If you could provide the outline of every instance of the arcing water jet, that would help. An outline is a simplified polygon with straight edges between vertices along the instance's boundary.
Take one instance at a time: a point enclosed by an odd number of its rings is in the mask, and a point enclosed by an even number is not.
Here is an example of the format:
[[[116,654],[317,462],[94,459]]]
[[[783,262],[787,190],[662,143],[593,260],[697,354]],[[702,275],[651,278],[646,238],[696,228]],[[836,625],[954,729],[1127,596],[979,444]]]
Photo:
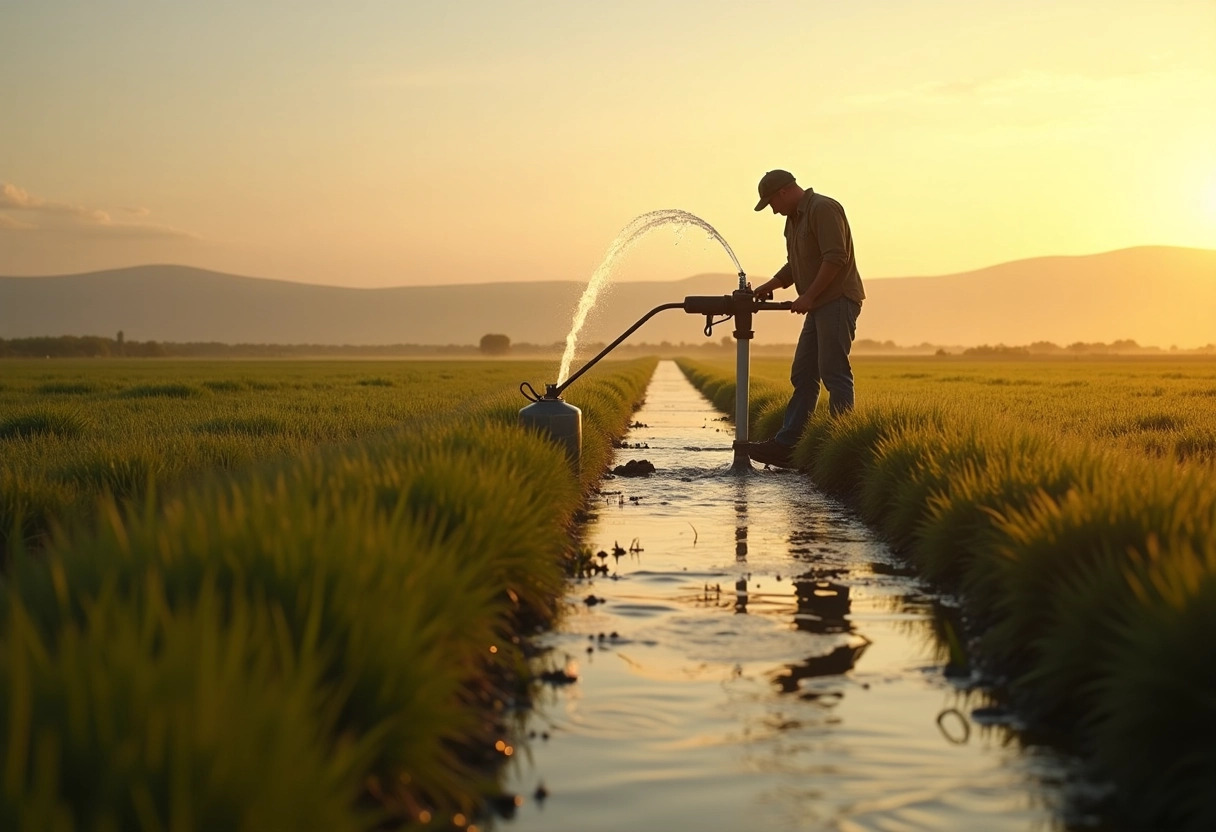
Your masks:
[[[643,214],[630,221],[618,234],[609,247],[603,259],[592,275],[576,309],[559,369],[558,383],[565,381],[573,361],[578,336],[590,311],[594,306],[602,289],[606,285],[619,258],[645,235],[661,227],[672,225],[679,227],[693,226],[706,231],[708,235],[719,243],[731,259],[741,279],[745,278],[742,267],[730,246],[714,227],[694,214],[678,209],[662,209]]]
[[[527,381],[520,385],[521,393],[533,403],[520,410],[520,424],[538,430],[563,445],[577,473],[581,459],[581,411],[560,398],[565,389],[654,315],[668,309],[682,309],[690,314],[706,315],[705,334],[710,338],[713,327],[734,317],[736,325],[733,335],[737,342],[735,435],[733,472],[751,471],[746,445],[748,438],[748,395],[753,313],[760,310],[789,310],[792,304],[756,300],[743,270],[729,245],[711,225],[687,212],[670,209],[643,214],[630,222],[612,243],[606,256],[592,277],[578,307],[559,371],[558,382],[547,386],[542,396]],[[738,270],[739,284],[733,294],[720,296],[688,296],[681,302],[663,304],[651,310],[575,373],[567,377],[573,358],[578,333],[609,275],[617,257],[650,230],[669,224],[694,225],[705,230],[723,246]]]

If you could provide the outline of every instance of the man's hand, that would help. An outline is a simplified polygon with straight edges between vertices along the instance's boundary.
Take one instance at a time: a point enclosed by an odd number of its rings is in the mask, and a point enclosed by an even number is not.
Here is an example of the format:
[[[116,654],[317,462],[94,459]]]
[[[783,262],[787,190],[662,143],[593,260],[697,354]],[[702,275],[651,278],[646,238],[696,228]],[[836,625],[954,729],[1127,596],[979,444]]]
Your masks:
[[[775,290],[780,284],[770,279],[753,290],[753,294],[756,299],[761,301],[771,299]]]
[[[812,299],[809,293],[804,293],[793,301],[790,308],[792,313],[803,315],[808,314],[812,308]]]

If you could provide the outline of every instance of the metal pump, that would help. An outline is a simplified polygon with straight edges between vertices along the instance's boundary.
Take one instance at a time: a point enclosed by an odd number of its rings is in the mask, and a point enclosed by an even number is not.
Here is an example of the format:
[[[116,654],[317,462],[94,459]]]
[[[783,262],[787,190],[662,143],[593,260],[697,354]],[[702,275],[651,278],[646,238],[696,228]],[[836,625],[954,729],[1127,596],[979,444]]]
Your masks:
[[[581,410],[561,400],[562,392],[657,313],[671,309],[683,309],[686,313],[705,315],[704,334],[711,338],[713,328],[733,317],[735,321],[733,336],[737,340],[735,434],[733,472],[752,470],[745,446],[748,439],[748,395],[750,368],[750,342],[754,336],[752,317],[757,310],[790,310],[791,302],[758,301],[746,280],[745,273],[739,272],[739,288],[731,294],[718,296],[686,296],[683,302],[663,304],[652,309],[563,383],[547,384],[543,397],[526,381],[520,385],[521,393],[533,403],[519,411],[521,425],[539,429],[564,446],[577,473],[581,458]]]
[[[526,387],[533,392],[523,394],[533,402],[519,411],[520,424],[528,428],[535,428],[563,446],[575,474],[578,474],[581,466],[582,414],[580,409],[562,400],[556,384],[547,384],[544,396],[536,396],[530,385],[525,382],[521,386],[521,393]]]

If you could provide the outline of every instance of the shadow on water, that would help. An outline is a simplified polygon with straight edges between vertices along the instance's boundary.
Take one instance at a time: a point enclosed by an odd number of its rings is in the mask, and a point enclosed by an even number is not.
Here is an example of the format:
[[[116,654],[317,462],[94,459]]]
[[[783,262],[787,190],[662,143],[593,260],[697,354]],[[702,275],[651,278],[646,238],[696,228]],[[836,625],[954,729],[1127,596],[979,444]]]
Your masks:
[[[974,689],[947,601],[932,595],[898,559],[843,507],[818,493],[802,475],[759,469],[747,475],[730,474],[729,428],[670,362],[662,362],[629,444],[643,443],[657,473],[637,480],[612,479],[586,533],[589,546],[609,554],[606,573],[573,583],[561,627],[540,637],[548,665],[571,670],[572,683],[543,686],[526,721],[509,775],[509,788],[524,796],[543,789],[544,801],[527,800],[502,828],[553,829],[691,828],[705,831],[759,828],[856,830],[917,829],[1062,829],[1060,788],[1066,769],[1053,755],[1019,747],[1013,723]]]

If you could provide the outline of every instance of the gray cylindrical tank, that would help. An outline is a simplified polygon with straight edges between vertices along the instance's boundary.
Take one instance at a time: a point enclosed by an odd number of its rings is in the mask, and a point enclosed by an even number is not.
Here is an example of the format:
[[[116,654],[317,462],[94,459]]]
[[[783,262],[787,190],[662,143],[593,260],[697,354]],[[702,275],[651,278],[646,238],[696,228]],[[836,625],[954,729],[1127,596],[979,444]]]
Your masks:
[[[527,428],[535,428],[565,449],[572,468],[576,475],[580,472],[581,462],[582,424],[581,412],[579,408],[567,403],[547,389],[546,396],[521,409],[519,413],[520,424]]]

